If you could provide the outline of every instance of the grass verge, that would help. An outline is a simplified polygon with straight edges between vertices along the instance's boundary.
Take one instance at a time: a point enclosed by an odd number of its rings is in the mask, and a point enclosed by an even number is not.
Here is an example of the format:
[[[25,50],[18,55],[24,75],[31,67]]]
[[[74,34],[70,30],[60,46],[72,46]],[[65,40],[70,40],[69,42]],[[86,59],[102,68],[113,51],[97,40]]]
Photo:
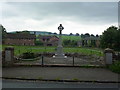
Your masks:
[[[55,49],[57,47],[51,47],[37,46],[21,46],[13,45],[12,48],[13,46],[15,51],[14,52],[16,56],[18,56],[26,52],[37,53],[52,52],[56,52]],[[63,49],[65,53],[79,53],[88,55],[92,55],[103,56],[103,52],[101,50],[97,50],[93,48],[86,48],[72,47],[64,47]],[[2,49],[3,51],[5,47],[10,46],[8,45],[2,45]]]

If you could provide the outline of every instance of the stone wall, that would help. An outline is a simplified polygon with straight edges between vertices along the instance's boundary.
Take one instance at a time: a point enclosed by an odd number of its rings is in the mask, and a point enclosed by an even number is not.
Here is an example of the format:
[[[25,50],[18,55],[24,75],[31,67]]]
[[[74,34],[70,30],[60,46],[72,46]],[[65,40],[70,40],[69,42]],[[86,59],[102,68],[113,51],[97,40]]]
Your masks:
[[[34,39],[6,39],[4,43],[4,44],[9,45],[35,45]]]
[[[119,60],[120,62],[120,52],[117,52],[113,54],[113,60],[116,61],[114,60]]]

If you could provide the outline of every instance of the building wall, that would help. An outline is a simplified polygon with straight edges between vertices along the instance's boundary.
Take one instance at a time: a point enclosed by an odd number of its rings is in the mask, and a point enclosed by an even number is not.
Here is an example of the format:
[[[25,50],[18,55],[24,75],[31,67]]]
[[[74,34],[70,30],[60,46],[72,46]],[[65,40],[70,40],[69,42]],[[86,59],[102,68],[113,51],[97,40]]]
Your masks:
[[[6,39],[5,42],[6,45],[35,45],[34,40],[35,39]]]
[[[55,37],[51,37],[53,38],[49,38],[48,41],[46,38],[43,42],[43,39],[40,39],[40,40],[44,45],[45,46],[57,46],[58,45],[58,41],[59,39]]]
[[[97,40],[96,43],[96,47],[100,47],[100,40]]]
[[[55,37],[50,38],[50,41],[54,41],[54,40],[58,41],[59,39]]]
[[[78,42],[78,46],[81,47],[79,46],[84,46],[89,47],[87,46],[92,46],[93,42],[95,43],[95,47],[100,47],[100,40],[82,40]]]

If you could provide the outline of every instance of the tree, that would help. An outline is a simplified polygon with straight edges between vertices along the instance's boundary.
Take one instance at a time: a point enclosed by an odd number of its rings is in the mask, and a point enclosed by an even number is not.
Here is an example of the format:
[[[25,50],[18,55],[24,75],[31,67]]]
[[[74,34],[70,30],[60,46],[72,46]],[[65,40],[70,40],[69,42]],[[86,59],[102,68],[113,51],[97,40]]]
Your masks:
[[[57,35],[57,33],[55,32],[52,34]]]
[[[71,40],[71,46],[77,46],[77,41],[73,40]]]
[[[30,34],[30,31],[25,30],[23,31],[16,31],[16,33],[21,33]],[[35,32],[34,31],[34,33],[35,33]]]
[[[89,33],[85,33],[85,37],[90,37],[90,34]]]
[[[1,30],[2,28],[2,36],[3,38],[6,34],[7,33],[5,28],[1,25],[0,26]]]
[[[77,46],[77,41],[73,40],[63,40],[64,47],[65,46]]]
[[[0,28],[2,32],[1,31],[2,35],[2,42],[3,44],[7,33],[5,28],[1,25],[0,24]]]
[[[120,29],[119,31],[118,28],[114,26],[110,26],[112,27],[107,28],[107,30],[103,32],[102,36],[101,37],[101,47],[104,48],[111,48],[117,50],[118,50],[118,49],[120,46],[119,47],[120,43],[119,45],[120,38],[119,33],[120,33]]]
[[[120,27],[118,30],[116,41],[116,46],[115,46],[117,50],[119,50],[120,52]]]
[[[70,34],[70,36],[74,34],[70,33],[69,36]]]
[[[81,38],[84,38],[86,36],[83,34],[81,34]]]
[[[93,36],[95,35],[91,34],[92,37],[95,37]]]
[[[35,43],[36,46],[42,46],[43,44],[43,42],[36,40]]]
[[[96,37],[99,37],[98,33],[97,35],[96,33]]]
[[[63,45],[65,46],[69,46],[71,42],[70,40],[63,40]]]
[[[76,36],[79,36],[79,33],[76,33]]]
[[[51,35],[53,33],[49,32],[48,34]]]
[[[25,30],[20,33],[23,33],[30,34],[30,32],[26,30]]]

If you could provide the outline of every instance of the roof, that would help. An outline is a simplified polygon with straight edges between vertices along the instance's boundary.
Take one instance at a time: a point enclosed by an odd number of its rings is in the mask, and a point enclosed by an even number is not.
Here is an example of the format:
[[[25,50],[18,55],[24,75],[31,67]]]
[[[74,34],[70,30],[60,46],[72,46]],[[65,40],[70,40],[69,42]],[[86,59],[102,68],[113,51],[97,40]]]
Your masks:
[[[36,37],[36,35],[34,34],[22,33],[7,33],[6,36],[6,38],[15,39],[35,39]]]

